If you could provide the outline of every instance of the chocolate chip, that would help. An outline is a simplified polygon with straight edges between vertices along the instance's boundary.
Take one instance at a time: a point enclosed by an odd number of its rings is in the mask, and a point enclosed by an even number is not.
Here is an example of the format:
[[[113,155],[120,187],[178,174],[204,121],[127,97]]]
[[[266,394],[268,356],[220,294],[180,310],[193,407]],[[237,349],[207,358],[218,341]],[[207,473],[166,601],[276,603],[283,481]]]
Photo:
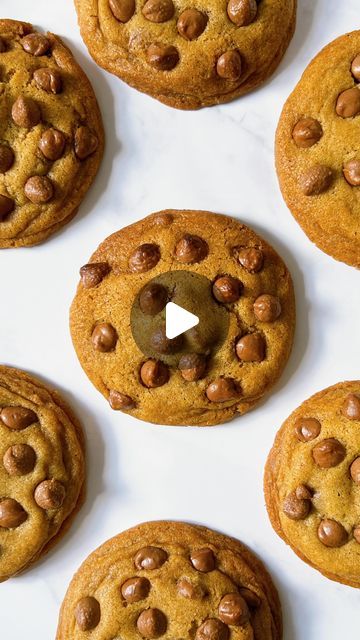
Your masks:
[[[118,410],[127,411],[135,408],[136,404],[134,400],[129,396],[120,392],[111,389],[109,396],[109,401],[110,407],[114,410]]]
[[[253,591],[247,588],[243,587],[239,589],[240,594],[245,600],[250,608],[254,608],[254,609],[258,608],[261,604],[261,600],[259,596]]]
[[[101,611],[99,602],[94,597],[88,596],[78,601],[75,611],[75,617],[77,624],[81,631],[89,631],[97,627],[100,621],[101,615]]]
[[[0,419],[6,427],[10,429],[17,430],[22,430],[26,428],[39,420],[35,412],[25,407],[17,406],[10,406],[2,409],[0,415]]]
[[[64,134],[58,130],[53,128],[49,128],[42,135],[39,142],[39,149],[48,160],[55,161],[62,157],[65,147],[66,140]]]
[[[145,638],[151,639],[160,637],[166,632],[167,626],[167,621],[165,616],[159,609],[155,608],[150,608],[141,612],[137,620],[137,628],[141,635]]]
[[[341,411],[343,415],[347,418],[351,420],[355,420],[360,421],[360,395],[350,393],[346,398],[342,407]]]
[[[169,370],[167,366],[160,361],[148,360],[142,366],[140,372],[140,377],[142,382],[146,387],[151,388],[156,388],[163,385],[168,382],[169,378]]]
[[[190,8],[183,11],[180,15],[177,22],[177,28],[180,35],[188,41],[192,41],[198,38],[202,34],[206,27],[207,23],[207,16],[203,13],[194,8]]]
[[[343,170],[344,176],[347,182],[352,186],[356,186],[356,187],[360,186],[360,160],[352,159],[344,164]]]
[[[131,603],[139,602],[147,597],[149,593],[151,585],[148,579],[144,577],[134,577],[125,581],[121,587],[121,593],[126,602]]]
[[[351,66],[351,70],[352,74],[356,80],[360,82],[360,54],[358,54],[354,59]]]
[[[161,312],[164,308],[167,302],[168,298],[168,293],[167,289],[163,286],[159,284],[154,283],[150,283],[142,290],[140,295],[139,300],[140,309],[144,314],[154,316]]]
[[[0,499],[0,528],[12,529],[16,528],[26,521],[28,516],[23,507],[15,500],[10,498]]]
[[[37,204],[44,204],[48,202],[53,198],[54,194],[54,188],[53,184],[50,179],[46,176],[40,176],[36,175],[29,178],[26,182],[24,187],[24,191],[26,196],[32,203]]]
[[[92,288],[98,285],[110,271],[110,265],[106,262],[98,262],[96,263],[90,263],[85,265],[81,267],[80,272],[81,280],[83,287],[87,289]]]
[[[146,19],[152,22],[157,23],[161,23],[165,22],[169,20],[173,17],[175,10],[172,0],[147,0],[143,6],[142,13]]]
[[[109,6],[115,18],[119,21],[125,23],[129,21],[133,15],[135,11],[136,6],[135,5],[135,0],[109,0]]]
[[[176,245],[175,250],[175,256],[178,261],[185,264],[192,264],[200,262],[208,256],[208,245],[203,239],[195,235],[186,234]]]
[[[325,519],[320,522],[318,529],[318,535],[319,539],[325,546],[334,548],[342,546],[348,541],[348,534],[344,527],[338,522],[334,520],[330,519]]]
[[[228,625],[239,626],[246,624],[250,617],[250,613],[246,601],[240,594],[235,592],[236,593],[229,593],[222,597],[219,606],[219,617],[221,621]]]
[[[61,92],[62,88],[62,79],[61,75],[59,71],[55,69],[45,68],[40,68],[35,71],[33,75],[34,81],[38,88],[43,90],[49,93],[57,94]]]
[[[153,223],[160,226],[167,227],[171,225],[173,223],[174,219],[172,215],[170,213],[166,212],[162,212],[158,214],[153,218]]]
[[[243,286],[242,282],[235,278],[231,276],[221,276],[215,280],[213,287],[213,294],[216,300],[221,303],[232,303],[237,301],[240,297],[243,290]]]
[[[8,171],[12,166],[14,162],[14,154],[11,148],[1,143],[0,148],[0,173],[4,173]]]
[[[164,564],[168,558],[168,554],[164,549],[157,547],[152,546],[148,546],[139,550],[134,558],[134,562],[137,569],[152,570],[160,568]]]
[[[191,553],[190,559],[191,563],[196,570],[203,573],[207,573],[214,570],[216,565],[215,557],[213,551],[209,548],[202,548],[195,551]]]
[[[195,640],[228,640],[229,636],[229,629],[224,623],[217,619],[209,618],[198,628],[195,636]]]
[[[193,584],[190,580],[186,578],[181,578],[177,584],[177,588],[178,594],[182,597],[189,599],[202,599],[207,593],[206,589],[202,585],[198,584]]]
[[[163,354],[168,354],[175,353],[181,349],[183,344],[183,336],[182,334],[173,339],[169,339],[166,335],[166,331],[164,327],[160,327],[154,331],[150,338],[150,345],[152,349],[158,353]]]
[[[150,65],[156,69],[162,71],[170,71],[178,64],[179,60],[179,54],[177,49],[172,45],[163,44],[159,42],[155,42],[150,45],[147,50],[147,59]]]
[[[310,117],[306,117],[299,120],[293,129],[292,136],[295,143],[299,148],[309,148],[316,144],[321,138],[323,134],[323,130],[321,125],[318,120]]]
[[[236,257],[241,266],[245,268],[248,272],[253,273],[257,273],[262,269],[263,265],[264,258],[263,253],[261,250],[254,247],[243,247],[235,249],[235,253]]]
[[[80,160],[84,160],[96,151],[98,147],[99,142],[97,136],[91,132],[89,128],[85,126],[79,126],[76,131],[74,138],[74,142],[75,154]]]
[[[46,480],[40,483],[36,488],[34,494],[35,500],[39,507],[45,510],[59,509],[63,505],[66,494],[65,488],[57,479],[51,478],[53,479]]]
[[[290,493],[286,498],[283,503],[282,510],[286,516],[293,520],[301,520],[305,519],[308,515],[310,511],[311,507],[311,503],[309,498],[304,499],[298,496],[296,489]]]
[[[315,445],[312,451],[312,457],[317,465],[322,468],[330,468],[336,466],[342,462],[346,456],[346,451],[344,446],[336,438],[330,438],[322,441]]]
[[[307,196],[311,196],[318,195],[328,190],[332,183],[334,178],[334,172],[330,167],[320,164],[316,164],[311,167],[300,177],[299,184],[301,191]]]
[[[36,102],[32,99],[24,96],[19,96],[13,104],[12,109],[12,118],[16,125],[29,129],[35,126],[40,122],[41,118],[41,113],[39,107]]]
[[[356,483],[354,484],[360,485],[360,457],[357,457],[352,463],[350,467],[350,473],[352,480]]]
[[[336,113],[343,118],[349,118],[354,117],[360,113],[360,92],[357,87],[353,87],[344,91],[338,96],[336,106]]]
[[[252,334],[248,334],[239,339],[236,344],[236,354],[238,359],[244,362],[262,362],[265,358],[266,347],[264,337],[259,333],[254,333]]]
[[[206,359],[204,355],[193,353],[189,353],[191,354],[186,354],[181,357],[178,366],[182,376],[186,381],[191,382],[196,381],[203,377],[205,373],[206,369]]]
[[[257,319],[262,322],[273,322],[280,316],[281,312],[281,305],[278,297],[268,294],[261,294],[256,300],[254,304],[254,313]]]
[[[206,395],[208,399],[212,402],[227,402],[231,400],[235,400],[240,398],[241,394],[237,387],[236,382],[231,378],[217,378],[207,387],[206,391]]]
[[[236,26],[241,27],[246,26],[253,22],[256,17],[257,13],[257,4],[256,0],[229,0],[227,7],[227,13],[229,18]]]
[[[6,50],[6,44],[4,39],[0,37],[0,53],[4,53]]]
[[[98,323],[95,327],[92,333],[92,342],[93,346],[96,350],[104,353],[112,351],[115,349],[118,339],[118,335],[116,331],[113,326],[109,323]]]
[[[36,463],[36,455],[34,449],[30,446],[26,444],[15,444],[7,449],[3,458],[3,464],[5,469],[10,476],[22,476],[28,474],[33,470]]]
[[[313,496],[313,493],[311,489],[307,486],[303,484],[301,484],[296,488],[295,493],[296,497],[300,500],[300,499],[305,500],[311,500]]]
[[[43,56],[49,51],[50,47],[50,41],[44,35],[37,33],[31,33],[24,37],[21,41],[22,46],[25,51],[30,54],[34,56]]]
[[[299,418],[295,424],[295,434],[298,439],[302,442],[308,442],[316,438],[320,434],[321,428],[321,424],[317,419],[313,418]]]
[[[143,273],[148,271],[155,267],[160,259],[160,250],[158,245],[154,244],[146,243],[147,244],[140,245],[131,255],[129,259],[129,267],[132,272],[137,273]]]
[[[242,60],[240,55],[238,51],[234,50],[229,50],[224,53],[219,57],[217,61],[216,68],[217,73],[220,77],[231,81],[235,81],[239,79],[241,75],[242,71]]]
[[[8,197],[1,194],[0,195],[0,221],[1,221],[5,220],[10,213],[15,209],[15,203],[13,199],[9,198]]]

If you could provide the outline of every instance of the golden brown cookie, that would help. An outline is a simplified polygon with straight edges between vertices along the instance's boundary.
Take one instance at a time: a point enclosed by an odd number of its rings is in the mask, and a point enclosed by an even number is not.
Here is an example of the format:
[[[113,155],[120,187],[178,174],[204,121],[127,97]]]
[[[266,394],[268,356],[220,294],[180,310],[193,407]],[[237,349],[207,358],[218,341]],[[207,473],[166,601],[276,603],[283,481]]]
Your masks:
[[[67,47],[53,34],[44,35],[35,31],[30,24],[5,19],[0,21],[0,241],[0,248],[25,246],[40,243],[74,217],[97,172],[102,155],[104,138],[101,118],[96,99],[89,81]]]
[[[269,517],[276,532],[295,552],[303,560],[331,579],[355,587],[360,587],[360,507],[360,381],[339,383],[314,395],[293,412],[280,429],[267,462],[264,481],[265,495]]]
[[[81,32],[90,53],[99,65],[118,76],[130,85],[170,106],[181,109],[195,109],[229,101],[252,90],[272,74],[282,59],[294,32],[296,17],[296,0],[200,0],[194,5],[185,0],[75,0]]]
[[[281,640],[282,634],[281,608],[277,593],[269,575],[260,561],[239,541],[203,527],[177,522],[158,521],[141,524],[108,541],[88,557],[73,578],[62,606],[56,640],[80,640],[90,633],[95,638],[119,638],[123,640],[150,639],[164,636],[168,638],[194,638],[200,640]]]
[[[337,39],[322,50],[309,65],[295,89],[285,104],[279,123],[276,136],[276,163],[281,189],[288,207],[307,235],[318,247],[336,259],[360,268],[360,148],[359,144],[360,114],[360,31],[355,31]]]
[[[66,531],[81,505],[84,492],[84,444],[82,430],[76,418],[57,392],[44,386],[41,382],[24,372],[0,365],[0,578],[0,582],[22,571],[46,553]]]
[[[206,426],[221,423],[247,411],[258,403],[280,376],[291,350],[295,320],[295,305],[291,277],[282,260],[270,246],[250,229],[233,218],[202,211],[169,211],[156,213],[112,235],[103,242],[86,265],[81,268],[81,280],[71,310],[71,331],[74,345],[81,364],[92,382],[108,400],[112,409],[125,411],[140,419],[159,424]],[[166,306],[169,301],[200,317],[199,325],[171,341],[166,338]]]

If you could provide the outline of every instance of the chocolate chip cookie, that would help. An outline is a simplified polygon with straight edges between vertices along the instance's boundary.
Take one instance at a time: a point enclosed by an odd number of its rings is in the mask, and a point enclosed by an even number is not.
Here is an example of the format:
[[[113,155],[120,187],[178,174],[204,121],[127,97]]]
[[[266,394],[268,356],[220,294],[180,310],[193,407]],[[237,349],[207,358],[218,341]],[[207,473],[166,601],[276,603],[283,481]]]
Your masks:
[[[336,259],[360,268],[360,154],[359,137],[360,115],[360,31],[355,31],[337,39],[322,50],[306,69],[300,81],[286,103],[281,116],[276,137],[276,163],[281,189],[288,207],[307,235],[318,247]]]
[[[226,102],[252,90],[272,74],[282,59],[294,32],[296,16],[296,0],[198,0],[195,5],[185,0],[75,0],[81,32],[90,53],[99,65],[118,76],[130,85],[170,106],[181,109],[194,109]]]
[[[0,365],[0,578],[0,582],[22,571],[46,553],[66,531],[82,502],[84,490],[84,447],[82,431],[78,421],[56,391],[46,388],[42,383],[22,371]]]
[[[100,638],[120,638],[124,640],[151,639],[164,636],[168,638],[194,638],[198,640],[281,640],[282,634],[281,608],[277,593],[269,575],[260,561],[239,541],[203,527],[177,522],[149,522],[128,530],[108,541],[88,557],[72,580],[62,607],[56,640],[80,640],[88,636],[89,632]]]
[[[92,182],[97,172],[103,151],[103,132],[101,118],[94,93],[88,80],[68,49],[57,36],[50,34],[45,35],[34,30],[30,24],[5,19],[0,21],[0,248],[25,246],[40,243],[72,219]]]
[[[290,275],[282,260],[270,246],[250,229],[233,218],[202,211],[178,211],[170,210],[153,214],[107,238],[81,270],[81,280],[72,306],[70,323],[73,342],[81,364],[92,382],[108,400],[112,409],[125,411],[140,419],[159,424],[206,426],[221,423],[247,411],[258,403],[279,377],[287,360],[292,346],[295,318],[294,294]],[[169,301],[199,317],[199,325],[172,339],[166,335],[166,309]]]
[[[264,485],[268,512],[274,529],[292,548],[299,557],[331,579],[355,587],[360,587],[360,507],[360,381],[339,383],[318,393],[303,403],[285,422],[278,434],[267,462]]]

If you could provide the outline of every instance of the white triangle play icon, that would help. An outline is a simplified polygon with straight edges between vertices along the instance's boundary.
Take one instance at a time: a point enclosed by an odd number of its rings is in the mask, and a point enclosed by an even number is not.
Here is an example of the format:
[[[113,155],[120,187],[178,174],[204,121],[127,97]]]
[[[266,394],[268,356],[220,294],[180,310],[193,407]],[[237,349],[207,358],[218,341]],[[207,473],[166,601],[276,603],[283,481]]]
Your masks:
[[[169,339],[173,339],[199,324],[199,318],[195,315],[189,312],[175,303],[169,302],[166,306],[166,337]]]

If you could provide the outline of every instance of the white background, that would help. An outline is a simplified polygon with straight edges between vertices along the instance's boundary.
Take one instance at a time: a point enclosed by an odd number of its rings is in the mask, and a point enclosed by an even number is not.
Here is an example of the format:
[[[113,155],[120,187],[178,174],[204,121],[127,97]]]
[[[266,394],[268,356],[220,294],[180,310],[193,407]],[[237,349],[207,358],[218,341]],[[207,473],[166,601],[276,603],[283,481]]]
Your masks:
[[[88,499],[70,532],[49,556],[27,573],[0,585],[1,637],[7,640],[51,640],[55,635],[59,607],[71,577],[84,558],[102,542],[126,528],[149,519],[181,519],[205,524],[243,540],[268,564],[284,604],[285,640],[334,640],[358,635],[360,592],[329,581],[300,561],[273,532],[266,515],[262,490],[262,468],[276,432],[289,413],[312,393],[340,380],[359,378],[360,347],[359,342],[359,272],[335,261],[311,245],[282,202],[273,165],[273,137],[282,105],[313,55],[331,39],[360,25],[359,0],[299,0],[297,31],[286,56],[271,81],[252,94],[224,106],[189,113],[173,110],[131,89],[93,64],[81,41],[71,0],[1,0],[1,16],[27,20],[63,36],[88,74],[99,98],[107,135],[107,146],[102,168],[76,219],[56,236],[37,248],[1,251],[0,258],[0,361],[27,369],[57,386],[77,411],[88,434]],[[167,207],[208,209],[233,215],[254,227],[282,254],[294,278],[297,301],[297,329],[294,350],[285,372],[271,397],[249,414],[224,426],[205,429],[156,427],[112,411],[83,374],[72,347],[68,329],[68,311],[78,279],[78,270],[105,236],[151,212]]]

